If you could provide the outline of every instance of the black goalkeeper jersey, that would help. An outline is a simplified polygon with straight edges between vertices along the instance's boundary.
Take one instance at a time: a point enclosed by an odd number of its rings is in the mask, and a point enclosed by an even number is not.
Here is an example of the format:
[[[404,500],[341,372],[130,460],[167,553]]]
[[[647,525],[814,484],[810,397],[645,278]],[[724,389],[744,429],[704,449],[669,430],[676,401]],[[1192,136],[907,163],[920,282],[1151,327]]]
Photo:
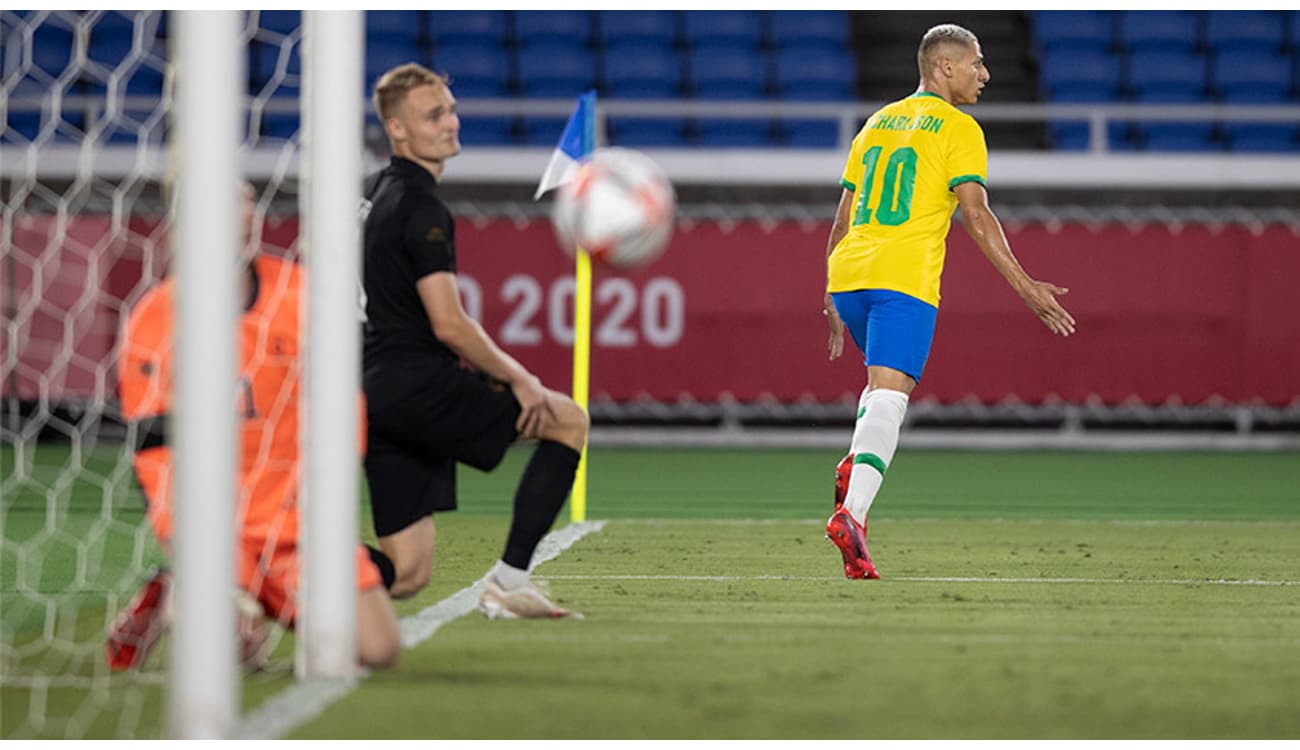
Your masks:
[[[364,193],[369,205],[364,222],[363,283],[366,297],[363,359],[365,392],[372,407],[399,400],[413,388],[436,386],[437,372],[457,366],[458,356],[436,338],[415,284],[429,274],[442,271],[456,272],[454,221],[450,212],[438,196],[435,177],[416,163],[394,156],[387,167],[367,180]]]

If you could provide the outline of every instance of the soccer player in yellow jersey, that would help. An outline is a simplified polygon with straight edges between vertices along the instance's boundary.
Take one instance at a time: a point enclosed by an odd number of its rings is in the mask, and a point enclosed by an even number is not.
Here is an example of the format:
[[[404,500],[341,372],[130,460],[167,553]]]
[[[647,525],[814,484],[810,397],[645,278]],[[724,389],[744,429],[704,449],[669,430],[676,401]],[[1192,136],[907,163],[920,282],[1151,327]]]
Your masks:
[[[1076,323],[1055,299],[1067,289],[1029,277],[1013,255],[998,220],[989,207],[986,192],[987,150],[979,123],[954,105],[973,104],[990,78],[976,36],[965,28],[947,23],[927,30],[918,49],[919,88],[911,97],[886,105],[872,115],[855,138],[841,179],[842,193],[827,248],[828,281],[823,310],[829,324],[828,352],[832,360],[842,355],[845,328],[863,354],[868,374],[846,463],[852,468],[837,474],[837,484],[847,474],[847,487],[837,486],[837,507],[827,524],[827,534],[841,551],[847,578],[879,578],[865,544],[868,511],[894,454],[910,394],[921,376],[933,338],[947,234],[954,209],[960,205],[965,228],[982,252],[1051,332],[1069,336]]]

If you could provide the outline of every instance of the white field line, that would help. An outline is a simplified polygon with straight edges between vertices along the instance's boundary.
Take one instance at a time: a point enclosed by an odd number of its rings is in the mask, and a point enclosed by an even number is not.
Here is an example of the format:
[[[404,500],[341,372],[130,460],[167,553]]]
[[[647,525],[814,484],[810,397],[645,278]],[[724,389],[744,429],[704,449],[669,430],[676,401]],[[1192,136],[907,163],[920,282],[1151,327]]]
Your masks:
[[[236,734],[237,739],[278,739],[321,714],[327,707],[347,694],[369,675],[369,671],[362,668],[357,676],[347,679],[297,683],[269,699],[244,717]],[[411,648],[428,639],[442,626],[474,610],[486,579],[486,575],[473,584],[415,614],[402,618],[399,624],[403,648]],[[542,541],[534,555],[534,567],[555,558],[586,535],[601,531],[606,522],[596,521],[571,524],[548,534]]]
[[[1229,585],[1252,586],[1300,586],[1300,581],[1282,580],[1184,579],[1027,578],[891,576],[880,580],[884,582],[992,583],[1015,584],[1102,584],[1155,585]],[[772,575],[740,576],[639,575],[556,575],[540,577],[548,580],[671,581],[724,582],[760,581],[834,581],[846,580],[838,576],[794,576]]]

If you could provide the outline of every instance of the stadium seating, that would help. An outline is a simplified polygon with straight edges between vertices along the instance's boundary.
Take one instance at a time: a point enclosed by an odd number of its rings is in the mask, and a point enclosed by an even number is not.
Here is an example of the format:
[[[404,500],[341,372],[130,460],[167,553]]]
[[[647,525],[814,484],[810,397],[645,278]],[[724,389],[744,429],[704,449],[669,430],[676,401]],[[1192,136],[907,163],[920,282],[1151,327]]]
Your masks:
[[[733,120],[706,118],[694,121],[699,146],[708,147],[746,147],[755,148],[769,146],[773,139],[771,122],[756,119],[742,120]]]
[[[503,11],[480,10],[482,11],[430,11],[428,18],[430,38],[435,46],[450,40],[462,43],[473,43],[504,48],[507,37],[507,14]]]
[[[427,32],[428,11],[417,11],[404,10],[400,11],[368,12],[365,16],[367,45],[378,44],[386,44],[394,41],[407,44],[418,44]]]
[[[611,46],[630,43],[639,43],[671,48],[677,44],[679,34],[677,13],[672,11],[603,11],[598,14],[597,25],[597,39],[600,46]]]
[[[1040,92],[1045,99],[1055,102],[1105,102],[1117,100],[1120,94],[1121,80],[1121,67],[1118,57],[1095,49],[1055,49],[1044,53],[1040,67]]]
[[[281,36],[286,36],[299,33],[302,21],[301,11],[271,10],[262,10],[257,13],[256,26],[259,31],[268,31]]]
[[[515,16],[515,32],[519,46],[527,46],[539,43],[550,43],[584,47],[589,46],[592,38],[592,23],[591,14],[586,11],[518,11]]]
[[[1234,103],[1285,103],[1289,97],[1292,85],[1292,73],[1289,59],[1273,52],[1244,50],[1222,51],[1215,56],[1211,68],[1211,80],[1214,91],[1224,101]]]
[[[842,51],[851,56],[848,46],[851,23],[845,11],[811,11],[773,11],[769,13],[769,32],[772,46],[779,51],[802,47],[809,47]]]
[[[1206,56],[1197,53],[1165,50],[1159,51],[1141,50],[1128,55],[1125,77],[1127,88],[1138,101],[1195,102],[1206,99],[1208,70]]]
[[[778,126],[782,144],[794,148],[833,148],[838,146],[839,127],[838,123],[824,120],[794,120],[789,119],[778,122]]]
[[[1283,124],[1268,124],[1230,123],[1224,126],[1225,136],[1232,151],[1245,152],[1286,152],[1300,149],[1297,139],[1298,135],[1296,127]]]
[[[1205,20],[1205,44],[1212,52],[1219,53],[1234,51],[1251,51],[1277,53],[1282,49],[1285,39],[1285,29],[1280,16],[1272,12],[1244,11],[1208,11]]]
[[[1037,11],[1033,17],[1034,41],[1040,54],[1064,53],[1068,52],[1109,53],[1114,43],[1114,18],[1112,13],[1104,11]]]
[[[757,99],[765,94],[768,73],[766,56],[756,50],[750,50],[725,44],[719,47],[698,45],[691,53],[689,59],[689,89],[691,94],[697,97],[715,99]]]
[[[539,42],[518,51],[517,73],[521,95],[534,98],[571,98],[595,87],[596,82],[594,54],[585,48],[555,42]]]
[[[461,116],[460,140],[463,145],[480,146],[492,146],[509,144],[515,141],[515,132],[516,126],[514,118],[506,117],[481,117]]]
[[[523,138],[525,145],[554,147],[559,141],[567,122],[567,117],[522,117]]]
[[[396,43],[392,43],[384,45],[369,45],[366,50],[365,71],[366,91],[371,91],[380,75],[393,67],[410,62],[425,64],[429,62],[426,58],[421,47],[417,45],[404,45]]]
[[[615,98],[677,98],[681,96],[682,76],[681,57],[671,49],[657,44],[641,42],[631,42],[608,46],[603,53],[604,92]]]
[[[1192,53],[1200,44],[1200,18],[1195,13],[1184,11],[1126,11],[1119,16],[1118,37],[1119,44],[1130,51]]]
[[[846,11],[585,11],[405,10],[366,13],[366,85],[393,65],[414,60],[450,74],[458,98],[570,98],[593,87],[611,99],[663,99],[851,101],[858,95],[858,65],[850,41],[850,17]],[[1038,94],[1052,103],[1168,103],[1285,104],[1300,101],[1300,11],[1069,11],[1033,11],[1031,56],[1039,62]],[[161,45],[142,56],[134,46],[136,23],[167,28],[167,14],[141,15],[136,11],[93,12],[86,66],[77,72],[72,55],[74,23],[69,11],[51,15],[36,29],[30,69],[23,75],[33,90],[59,85],[66,94],[103,95],[112,79],[130,96],[157,96],[162,90]],[[610,123],[610,138],[641,145],[703,144],[804,146],[834,142],[831,122],[624,118]],[[1296,130],[1288,123],[1150,123],[1110,123],[1107,136],[1113,148],[1226,147],[1257,152],[1298,147]],[[300,34],[300,11],[250,11],[249,93],[266,97],[293,97],[298,83],[299,45],[285,46]],[[463,138],[470,143],[525,143],[544,132],[545,125],[503,117],[467,120]],[[1055,148],[1086,148],[1088,127],[1079,121],[1048,124],[1048,141]],[[42,114],[23,110],[7,115],[16,136],[29,137],[40,130]],[[264,134],[284,134],[297,128],[297,117],[265,116]],[[83,127],[85,113],[64,111],[59,129]],[[26,17],[21,11],[6,11],[6,27]],[[165,43],[154,28],[143,28],[145,38]],[[287,48],[285,77],[274,74]]]
[[[505,55],[472,42],[448,42],[438,45],[433,54],[433,69],[450,76],[453,91],[458,98],[499,97],[508,95],[511,76],[509,60]]]
[[[611,118],[608,124],[610,145],[633,147],[681,147],[687,143],[684,124],[680,119]]]
[[[778,95],[785,99],[804,100],[848,100],[853,98],[856,62],[841,49],[819,47],[797,46],[778,51],[774,57],[774,82]]]
[[[750,11],[685,11],[683,18],[683,26],[686,40],[692,46],[719,48],[728,47],[745,50],[756,50],[762,45],[764,34],[761,14]]]

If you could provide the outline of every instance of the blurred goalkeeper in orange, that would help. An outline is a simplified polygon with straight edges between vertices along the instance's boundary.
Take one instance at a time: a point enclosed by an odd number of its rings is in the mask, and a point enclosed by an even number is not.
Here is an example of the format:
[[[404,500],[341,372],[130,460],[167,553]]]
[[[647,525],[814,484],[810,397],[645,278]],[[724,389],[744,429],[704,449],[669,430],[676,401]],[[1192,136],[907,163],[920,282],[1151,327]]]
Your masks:
[[[239,320],[239,383],[240,449],[238,455],[238,574],[241,640],[246,663],[260,660],[271,617],[285,627],[293,627],[299,582],[298,509],[300,363],[299,354],[299,314],[304,275],[295,263],[259,253],[251,240],[255,211],[252,185],[243,185],[241,313]],[[133,423],[137,436],[134,469],[145,496],[148,519],[163,548],[168,551],[173,529],[171,482],[173,459],[164,428],[171,408],[172,378],[173,283],[170,278],[151,291],[134,307],[126,323],[118,366],[123,417]],[[356,561],[358,662],[368,667],[394,667],[401,646],[396,617],[379,570],[363,545],[354,550]],[[164,569],[148,581],[113,626],[107,644],[107,660],[114,669],[140,666],[166,628],[170,575]]]

